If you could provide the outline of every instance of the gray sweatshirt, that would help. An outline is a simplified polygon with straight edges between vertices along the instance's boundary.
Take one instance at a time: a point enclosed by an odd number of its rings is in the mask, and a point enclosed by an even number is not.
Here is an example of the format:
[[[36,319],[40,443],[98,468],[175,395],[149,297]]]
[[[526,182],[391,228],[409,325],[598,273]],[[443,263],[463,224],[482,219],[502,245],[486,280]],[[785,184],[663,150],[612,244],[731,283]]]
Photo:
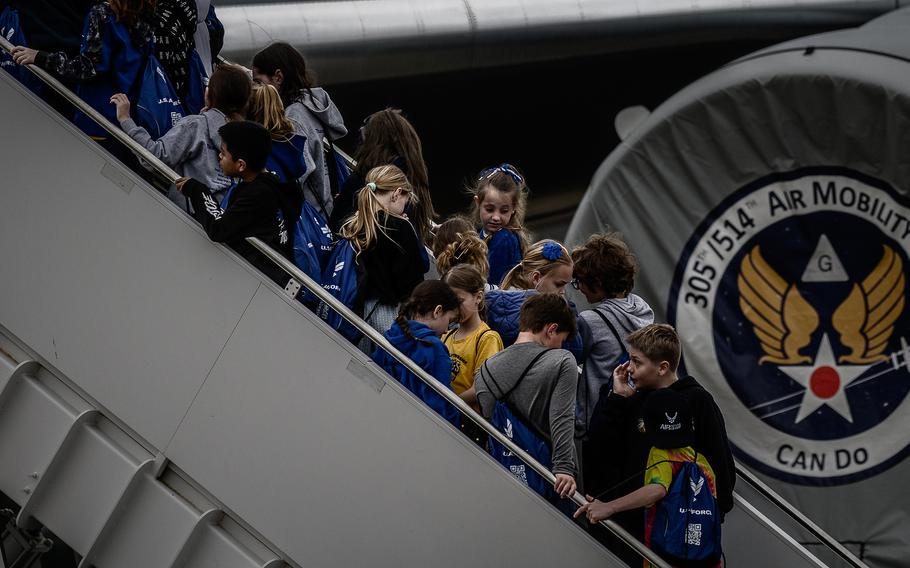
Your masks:
[[[623,354],[624,346],[600,316],[591,309],[579,313],[578,323],[579,333],[582,337],[584,357],[582,377],[578,384],[576,422],[576,435],[581,438],[586,434],[594,407],[597,402],[601,386],[611,384],[613,372]],[[650,306],[640,297],[631,293],[627,298],[608,299],[599,304],[595,309],[612,323],[622,343],[630,333],[654,322],[654,315]]]
[[[478,370],[475,376],[475,390],[483,416],[489,419],[492,415],[497,397],[511,390],[506,399],[515,412],[547,437],[552,449],[552,471],[577,477],[578,469],[573,434],[575,399],[578,377],[575,360],[571,353],[562,349],[552,349],[541,357],[527,373],[521,383],[515,386],[521,374],[538,354],[546,348],[532,342],[514,344],[488,359]]]
[[[319,209],[324,205],[326,218],[331,213],[333,205],[329,174],[326,167],[324,150],[322,141],[324,137],[334,141],[346,135],[347,131],[342,116],[328,94],[324,89],[316,87],[306,91],[302,97],[285,108],[286,114],[295,124],[296,128],[295,132],[307,137],[307,150],[315,168],[301,179],[306,199]]]
[[[231,185],[231,179],[223,173],[219,160],[221,141],[218,129],[226,123],[225,115],[217,109],[210,109],[201,114],[188,116],[181,119],[166,133],[159,140],[153,140],[147,131],[130,119],[121,121],[120,126],[128,135],[179,174],[196,179],[208,187],[218,196]],[[172,186],[168,194],[169,198],[185,210],[189,211],[188,200]]]

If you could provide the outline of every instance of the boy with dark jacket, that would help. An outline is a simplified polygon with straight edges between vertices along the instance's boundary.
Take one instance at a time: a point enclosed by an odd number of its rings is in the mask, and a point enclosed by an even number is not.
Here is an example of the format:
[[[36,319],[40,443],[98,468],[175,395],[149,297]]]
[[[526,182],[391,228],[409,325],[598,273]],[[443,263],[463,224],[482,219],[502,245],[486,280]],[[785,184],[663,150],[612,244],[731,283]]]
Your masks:
[[[176,188],[189,198],[198,219],[211,240],[227,244],[245,258],[279,283],[286,278],[275,265],[260,255],[245,239],[249,237],[258,237],[290,259],[293,245],[286,220],[299,218],[302,198],[296,195],[274,175],[263,170],[271,149],[271,135],[262,125],[248,121],[228,122],[218,130],[221,140],[220,165],[227,176],[242,179],[231,194],[225,209],[221,209],[211,192],[203,183],[191,178],[182,178],[176,182]]]
[[[673,389],[682,395],[691,411],[695,431],[692,447],[710,463],[716,476],[717,502],[722,515],[732,509],[735,467],[727,438],[723,416],[711,395],[692,376],[678,377],[677,372],[681,349],[678,336],[672,326],[665,324],[651,324],[625,337],[629,346],[630,360],[617,367],[613,373],[611,394],[600,401],[590,431],[600,443],[586,458],[599,460],[600,478],[587,480],[586,493],[607,501],[629,493],[641,486],[641,473],[645,469],[651,445],[645,434],[643,406],[651,393],[660,389]],[[616,513],[612,518],[639,539],[643,541],[642,508]],[[607,538],[607,545],[631,566],[641,566],[641,558],[625,545]]]

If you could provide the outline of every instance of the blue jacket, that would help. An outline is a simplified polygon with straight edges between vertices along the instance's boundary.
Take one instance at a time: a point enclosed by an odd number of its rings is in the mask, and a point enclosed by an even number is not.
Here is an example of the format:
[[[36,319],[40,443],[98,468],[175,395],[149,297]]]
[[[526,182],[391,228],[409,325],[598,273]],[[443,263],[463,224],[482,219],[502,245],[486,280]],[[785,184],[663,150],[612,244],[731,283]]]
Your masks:
[[[499,333],[502,339],[504,349],[514,343],[519,333],[519,319],[521,307],[525,300],[532,294],[537,294],[536,290],[501,290],[486,291],[485,298],[487,309],[487,324],[494,330]],[[564,342],[563,347],[574,355],[577,362],[582,361],[583,344],[580,334],[576,333],[575,336]],[[575,304],[568,302],[573,311],[577,315]]]
[[[448,388],[451,388],[451,360],[447,348],[428,326],[410,319],[408,323],[413,336],[426,342],[418,341],[407,336],[396,321],[384,335],[393,345]],[[458,410],[382,349],[378,348],[370,356],[375,362],[444,418],[457,427],[461,423]]]
[[[522,261],[521,241],[518,235],[509,229],[501,229],[487,239],[489,268],[488,283],[500,285],[504,277],[511,269]],[[486,239],[485,233],[482,228],[479,233],[481,239]]]

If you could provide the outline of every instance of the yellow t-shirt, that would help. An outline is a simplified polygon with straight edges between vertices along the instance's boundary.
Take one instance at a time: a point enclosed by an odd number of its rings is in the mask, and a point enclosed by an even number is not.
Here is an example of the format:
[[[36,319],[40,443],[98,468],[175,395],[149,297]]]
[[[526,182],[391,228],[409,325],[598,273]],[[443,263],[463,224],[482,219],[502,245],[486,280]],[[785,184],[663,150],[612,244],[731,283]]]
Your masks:
[[[662,485],[668,491],[675,475],[681,468],[681,462],[690,462],[695,461],[700,467],[708,480],[710,491],[716,498],[716,486],[714,472],[704,455],[700,454],[696,455],[694,450],[690,445],[682,448],[668,449],[663,449],[652,447],[649,453],[644,479],[645,485],[653,483]]]
[[[503,345],[500,335],[483,322],[471,335],[461,339],[455,339],[455,331],[448,332],[442,339],[449,352],[451,359],[451,374],[452,380],[451,387],[456,394],[460,394],[473,386],[475,373],[485,360],[503,349]]]

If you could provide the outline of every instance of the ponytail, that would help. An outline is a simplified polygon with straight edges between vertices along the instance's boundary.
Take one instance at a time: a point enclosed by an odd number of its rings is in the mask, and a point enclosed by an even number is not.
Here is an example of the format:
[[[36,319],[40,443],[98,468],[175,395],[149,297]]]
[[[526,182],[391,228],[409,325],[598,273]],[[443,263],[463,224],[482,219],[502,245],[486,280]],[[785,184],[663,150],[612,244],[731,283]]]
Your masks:
[[[378,239],[380,233],[385,234],[384,226],[379,219],[379,215],[384,209],[377,196],[398,190],[410,194],[412,204],[416,197],[411,190],[411,186],[401,169],[391,164],[370,169],[366,177],[367,184],[357,193],[357,211],[346,220],[339,231],[342,237],[351,241],[358,256],[364,251],[369,249]]]

